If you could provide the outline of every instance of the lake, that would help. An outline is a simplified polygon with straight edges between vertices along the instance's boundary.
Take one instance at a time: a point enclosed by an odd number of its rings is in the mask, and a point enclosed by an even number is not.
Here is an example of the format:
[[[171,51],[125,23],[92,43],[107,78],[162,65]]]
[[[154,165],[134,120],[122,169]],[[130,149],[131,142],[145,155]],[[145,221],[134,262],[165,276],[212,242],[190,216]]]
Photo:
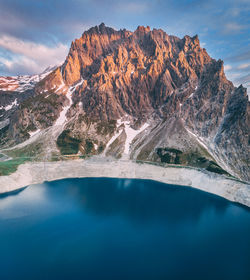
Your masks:
[[[53,280],[58,279],[105,279],[109,280],[136,279],[167,279],[171,280],[180,279],[204,280],[209,279],[250,280],[250,209],[230,202],[222,198],[188,187],[174,186],[148,180],[97,178],[84,178],[82,179],[66,179],[32,186],[17,192],[0,196],[0,280],[15,279]]]

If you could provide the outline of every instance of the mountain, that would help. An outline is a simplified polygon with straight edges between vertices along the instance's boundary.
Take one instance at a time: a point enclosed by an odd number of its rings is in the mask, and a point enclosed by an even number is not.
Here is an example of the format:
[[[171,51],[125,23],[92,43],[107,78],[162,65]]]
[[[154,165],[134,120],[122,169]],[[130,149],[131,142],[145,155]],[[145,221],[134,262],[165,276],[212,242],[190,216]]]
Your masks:
[[[0,148],[8,157],[31,157],[37,160],[62,159],[65,155],[86,156],[99,155],[132,160],[149,161],[163,164],[184,165],[207,169],[208,171],[235,176],[240,179],[250,181],[249,162],[249,139],[250,108],[246,89],[241,86],[237,88],[227,79],[224,73],[223,61],[211,58],[199,42],[198,36],[180,38],[166,34],[163,30],[140,26],[133,32],[124,29],[117,31],[102,24],[85,31],[81,37],[72,42],[68,55],[63,64],[37,78],[27,77],[18,78],[0,77]]]

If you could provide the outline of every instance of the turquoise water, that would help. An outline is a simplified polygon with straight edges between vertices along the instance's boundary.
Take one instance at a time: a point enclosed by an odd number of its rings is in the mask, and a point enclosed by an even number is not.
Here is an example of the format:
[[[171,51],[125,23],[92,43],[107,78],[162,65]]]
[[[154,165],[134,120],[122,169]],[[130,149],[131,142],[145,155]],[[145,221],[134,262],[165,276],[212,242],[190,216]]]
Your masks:
[[[87,178],[83,179],[67,179],[30,187],[10,195],[0,196],[0,279],[32,279],[36,280],[65,279],[162,279],[198,279],[202,280],[207,279],[250,279],[250,213],[249,209],[210,194],[186,187],[172,186],[147,180],[110,179],[104,178]]]

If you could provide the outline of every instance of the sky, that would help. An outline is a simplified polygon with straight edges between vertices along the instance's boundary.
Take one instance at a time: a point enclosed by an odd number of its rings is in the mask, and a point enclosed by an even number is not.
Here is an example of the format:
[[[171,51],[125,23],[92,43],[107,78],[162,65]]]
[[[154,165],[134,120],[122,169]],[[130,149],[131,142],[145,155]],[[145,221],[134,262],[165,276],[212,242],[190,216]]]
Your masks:
[[[0,0],[0,75],[17,75],[41,73],[50,65],[60,65],[65,59],[72,41],[81,36],[84,31],[93,26],[98,25],[103,22],[108,26],[118,29],[124,28],[133,31],[140,25],[148,26],[152,28],[161,28],[169,34],[182,38],[186,34],[192,36],[198,34],[202,47],[206,48],[211,57],[223,60],[227,78],[233,81],[236,86],[242,84],[250,90],[250,0],[129,0],[5,0]]]

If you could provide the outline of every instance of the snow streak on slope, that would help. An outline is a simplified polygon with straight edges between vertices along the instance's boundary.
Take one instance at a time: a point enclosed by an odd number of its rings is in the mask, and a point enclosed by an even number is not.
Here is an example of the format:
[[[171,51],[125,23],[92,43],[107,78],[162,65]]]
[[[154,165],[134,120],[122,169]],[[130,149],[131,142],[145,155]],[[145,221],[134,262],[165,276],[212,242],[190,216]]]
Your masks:
[[[41,131],[39,128],[38,130],[29,132],[30,137],[32,137],[37,134]]]
[[[147,124],[146,122],[140,129],[136,130],[130,127],[130,122],[128,121],[121,121],[121,119],[118,119],[117,122],[117,128],[120,128],[112,137],[107,144],[103,154],[105,155],[110,145],[120,136],[123,131],[125,131],[126,135],[126,139],[124,147],[124,156],[125,156],[129,155],[130,146],[135,137],[149,126],[148,122]],[[123,124],[124,128],[122,126]]]
[[[56,90],[55,93],[59,91],[63,88],[65,87],[64,81]]]
[[[190,131],[190,130],[185,127],[185,128],[189,134],[191,134],[201,146],[203,146],[209,154],[213,156],[214,160],[225,170],[229,173],[232,174],[233,174],[233,172],[232,170],[223,158],[224,157],[219,157],[218,154],[214,148],[211,149],[212,146],[213,148],[213,145],[212,140],[209,144],[209,146],[208,146],[203,142],[201,137],[199,137],[195,134]]]
[[[140,129],[136,130],[130,127],[130,123],[129,122],[125,122],[124,124],[125,126],[126,140],[125,145],[124,154],[128,155],[129,154],[129,150],[132,142],[135,137],[149,126],[148,122],[147,124],[146,122]]]
[[[192,98],[196,91],[198,87],[197,85],[195,88],[195,91],[191,93],[189,97],[187,98]]]
[[[185,128],[189,134],[191,134],[197,141],[197,142],[207,150],[208,150],[208,148],[201,140],[196,134],[192,133],[189,129]]]
[[[12,103],[6,106],[1,106],[0,109],[1,110],[5,109],[3,110],[7,111],[11,110],[14,106],[18,106],[17,101],[17,99],[15,99]]]
[[[67,121],[67,119],[66,115],[69,109],[73,103],[72,99],[72,95],[74,91],[75,91],[77,87],[81,85],[84,81],[82,78],[78,83],[68,89],[66,96],[69,101],[69,105],[65,106],[61,112],[60,115],[55,124],[55,126],[62,125]]]
[[[110,145],[119,137],[123,130],[118,130],[120,131],[116,132],[108,142],[105,149],[103,153],[105,155]]]

